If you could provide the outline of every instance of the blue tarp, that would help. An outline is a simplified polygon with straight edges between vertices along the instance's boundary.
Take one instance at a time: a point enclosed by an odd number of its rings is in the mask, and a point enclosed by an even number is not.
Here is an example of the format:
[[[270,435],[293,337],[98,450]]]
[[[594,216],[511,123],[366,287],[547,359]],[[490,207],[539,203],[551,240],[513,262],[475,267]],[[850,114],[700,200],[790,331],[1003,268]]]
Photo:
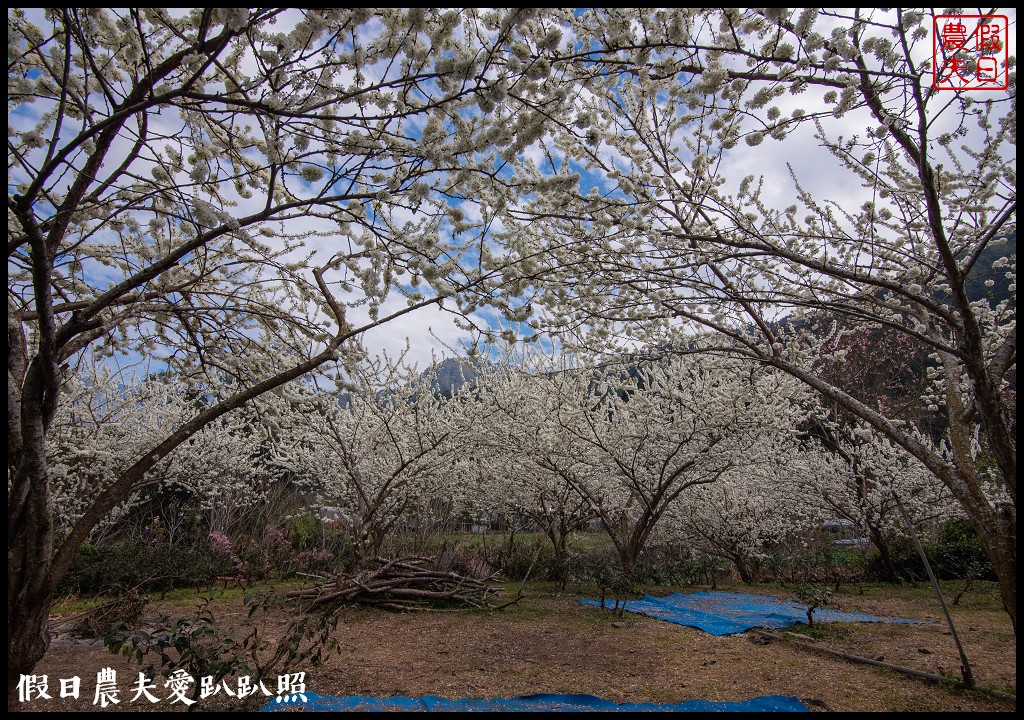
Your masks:
[[[781,629],[807,620],[806,607],[800,603],[764,596],[718,592],[698,592],[694,593],[675,593],[663,598],[647,596],[641,600],[624,602],[625,611],[641,614],[687,626],[695,627],[716,636],[740,633],[755,627]],[[861,613],[841,612],[818,608],[813,612],[815,622],[878,622],[912,624],[920,621],[904,619],[883,618]],[[581,599],[580,603],[600,607],[600,600]],[[614,608],[614,601],[605,601],[605,607]]]
[[[281,703],[270,701],[260,711],[264,712],[301,710],[309,712],[394,712],[398,711],[421,712],[583,712],[592,711],[615,712],[807,712],[808,708],[795,697],[779,696],[765,696],[737,702],[719,702],[696,700],[673,704],[637,703],[619,704],[590,695],[580,694],[539,694],[513,698],[474,699],[470,698],[452,700],[435,696],[380,698],[360,696],[334,697],[305,692],[305,701]]]

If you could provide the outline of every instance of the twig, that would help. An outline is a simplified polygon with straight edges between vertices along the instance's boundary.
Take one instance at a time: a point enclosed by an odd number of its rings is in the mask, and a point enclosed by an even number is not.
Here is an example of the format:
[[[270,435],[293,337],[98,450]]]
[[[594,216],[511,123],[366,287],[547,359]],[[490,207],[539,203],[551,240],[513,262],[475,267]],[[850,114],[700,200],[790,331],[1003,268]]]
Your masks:
[[[374,558],[379,567],[372,569],[365,569],[353,574],[341,574],[313,587],[287,592],[285,596],[306,602],[306,609],[332,602],[349,602],[396,610],[418,609],[439,603],[476,608],[490,606],[489,600],[498,593],[498,589],[489,585],[487,580],[462,575],[454,571],[436,569],[436,562],[423,557],[393,559]]]

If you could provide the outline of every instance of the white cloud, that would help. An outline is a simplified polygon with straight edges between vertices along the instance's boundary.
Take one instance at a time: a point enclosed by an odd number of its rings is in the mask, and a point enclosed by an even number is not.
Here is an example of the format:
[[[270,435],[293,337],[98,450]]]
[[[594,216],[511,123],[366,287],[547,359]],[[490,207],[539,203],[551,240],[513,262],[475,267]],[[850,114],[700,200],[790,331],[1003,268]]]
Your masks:
[[[361,336],[361,341],[371,355],[385,354],[395,359],[404,352],[406,362],[421,369],[428,367],[435,358],[440,359],[457,354],[464,341],[470,340],[470,335],[455,325],[453,315],[432,304],[410,312],[368,331]],[[397,294],[391,296],[383,303],[380,313],[381,318],[407,307],[405,299]],[[357,324],[369,321],[365,308],[358,308],[351,315],[351,320]]]

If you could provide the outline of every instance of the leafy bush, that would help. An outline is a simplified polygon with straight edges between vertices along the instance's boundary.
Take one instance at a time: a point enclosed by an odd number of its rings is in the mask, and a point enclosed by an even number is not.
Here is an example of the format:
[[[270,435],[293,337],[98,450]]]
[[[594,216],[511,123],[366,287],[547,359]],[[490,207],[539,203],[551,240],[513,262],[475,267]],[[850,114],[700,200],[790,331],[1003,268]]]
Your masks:
[[[718,572],[722,569],[723,561],[719,558],[700,553],[695,555],[688,547],[678,544],[662,544],[645,547],[634,567],[633,578],[637,583],[659,585],[678,585],[715,584]]]
[[[545,580],[559,583],[563,590],[568,581],[578,576],[578,570],[581,556],[577,553],[570,551],[561,556],[556,555],[553,551],[544,563],[541,577]]]
[[[495,568],[508,580],[521,581],[529,577],[534,579],[547,576],[550,572],[548,568],[553,563],[554,551],[541,534],[529,535],[512,532],[502,541],[494,545],[482,544],[479,549],[480,558],[485,564]]]
[[[318,518],[311,515],[306,514],[288,517],[285,530],[292,540],[293,548],[299,552],[317,548],[322,548],[323,528],[324,523]]]
[[[997,579],[991,563],[978,540],[974,537],[973,541],[935,545],[931,550],[926,550],[936,576],[942,579],[977,579],[994,581]]]
[[[236,571],[250,581],[263,581],[274,575],[288,575],[292,570],[291,564],[293,553],[291,541],[284,532],[273,526],[266,526],[261,538],[255,536],[246,540],[236,541],[233,546]]]
[[[805,610],[808,626],[814,626],[813,615],[815,610],[831,604],[833,593],[829,590],[807,582],[803,582],[797,586],[795,593],[799,601],[806,606]]]
[[[110,653],[119,653],[141,664],[149,658],[150,663],[145,670],[146,677],[153,680],[158,674],[166,678],[183,671],[193,678],[210,677],[215,685],[230,675],[253,675],[255,683],[283,668],[319,665],[329,654],[338,652],[339,646],[333,635],[339,618],[337,606],[312,612],[301,612],[292,601],[268,594],[253,594],[244,597],[249,620],[241,637],[218,621],[211,610],[213,595],[204,598],[191,617],[174,620],[162,614],[154,629],[130,631],[119,623],[112,626],[103,641]],[[260,629],[286,611],[292,619],[284,634],[275,642],[269,641]],[[201,689],[198,683],[191,688],[193,702],[199,699]]]
[[[338,522],[325,522],[321,518],[309,515],[299,515],[288,518],[283,530],[291,540],[293,552],[290,569],[291,572],[323,573],[329,571],[344,571],[353,568],[355,558],[349,535]]]
[[[290,540],[295,551],[300,553],[311,550],[324,550],[339,558],[345,558],[350,551],[348,534],[339,522],[333,521],[326,521],[317,515],[309,514],[298,514],[287,517],[281,529]]]
[[[189,542],[173,546],[164,541],[154,543],[144,540],[127,540],[105,547],[85,543],[79,550],[71,567],[62,584],[62,589],[87,594],[106,594],[122,592],[134,588],[141,591],[164,590],[174,587],[205,584],[213,577],[234,572],[230,560],[216,553],[206,538],[193,538]]]
[[[933,571],[938,579],[947,580],[969,579],[996,580],[995,572],[974,530],[966,520],[951,520],[945,524],[936,542],[925,545],[925,551]],[[927,578],[927,572],[912,540],[906,538],[892,543],[890,547],[892,563],[899,577],[908,580],[919,580]],[[891,579],[875,551],[868,558],[867,570],[869,578],[884,580]]]
[[[579,579],[584,582],[592,583],[597,586],[602,607],[610,607],[621,617],[624,604],[634,592],[634,581],[632,576],[623,571],[618,556],[608,548],[593,550],[581,558],[582,562],[580,569]],[[607,604],[607,600],[614,601]]]

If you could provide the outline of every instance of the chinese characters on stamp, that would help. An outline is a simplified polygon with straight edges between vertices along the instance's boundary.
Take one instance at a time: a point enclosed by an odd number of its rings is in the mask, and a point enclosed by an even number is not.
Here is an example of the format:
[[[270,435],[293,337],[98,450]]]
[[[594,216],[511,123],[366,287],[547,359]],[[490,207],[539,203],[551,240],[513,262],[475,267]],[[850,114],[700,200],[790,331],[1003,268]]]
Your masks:
[[[1009,77],[1008,64],[1008,17],[1003,15],[957,15],[935,15],[933,22],[933,87],[939,90],[1004,90],[1008,88]]]

